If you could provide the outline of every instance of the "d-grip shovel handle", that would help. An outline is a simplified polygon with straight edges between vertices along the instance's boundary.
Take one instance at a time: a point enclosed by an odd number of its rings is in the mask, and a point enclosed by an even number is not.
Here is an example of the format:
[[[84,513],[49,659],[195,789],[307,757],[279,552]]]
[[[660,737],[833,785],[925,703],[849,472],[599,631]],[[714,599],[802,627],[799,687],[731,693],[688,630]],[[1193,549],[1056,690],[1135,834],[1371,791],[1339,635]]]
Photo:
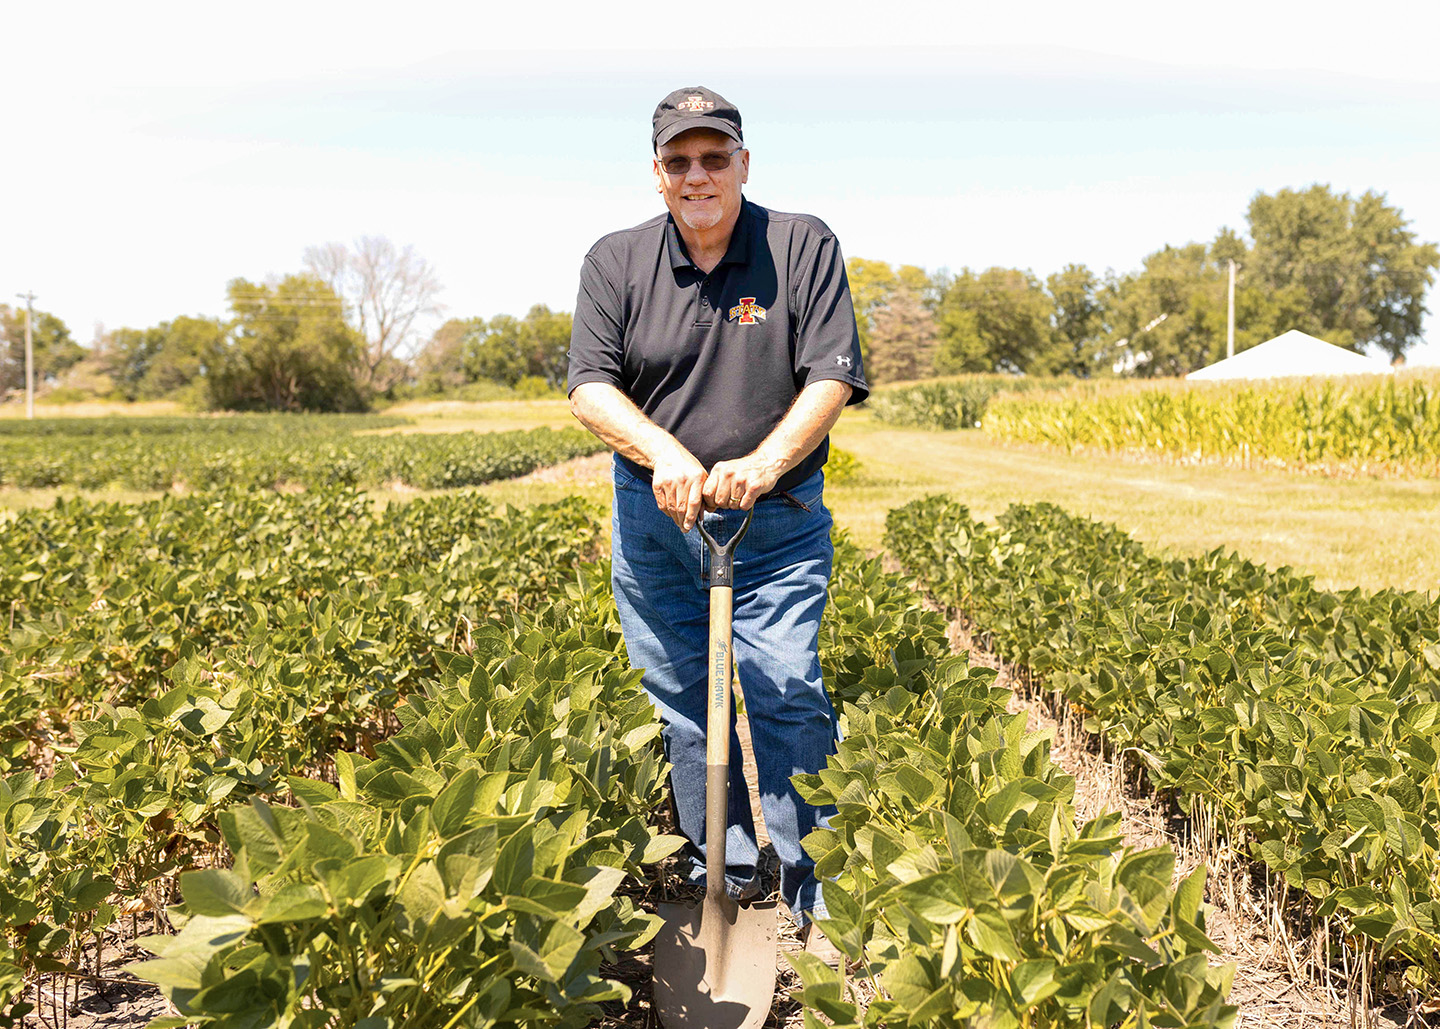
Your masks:
[[[749,528],[754,512],[752,507],[738,531],[723,547],[697,520],[697,525],[711,555],[709,582],[710,624],[709,637],[706,758],[707,767],[705,836],[707,897],[725,897],[726,837],[728,826],[728,796],[730,753],[730,717],[732,678],[732,650],[733,560],[735,550]]]
[[[697,520],[696,525],[708,548],[711,558],[708,585],[711,590],[717,587],[733,587],[733,562],[734,552],[750,526],[754,511],[753,507],[747,514],[740,528],[730,540],[722,546],[705,528],[702,520]]]

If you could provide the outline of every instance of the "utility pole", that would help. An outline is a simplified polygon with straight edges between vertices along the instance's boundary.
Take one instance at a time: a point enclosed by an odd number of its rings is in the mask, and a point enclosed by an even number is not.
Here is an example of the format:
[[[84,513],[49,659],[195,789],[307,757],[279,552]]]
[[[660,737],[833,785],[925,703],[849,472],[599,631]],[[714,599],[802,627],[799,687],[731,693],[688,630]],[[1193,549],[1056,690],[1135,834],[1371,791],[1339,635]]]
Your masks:
[[[1234,357],[1235,323],[1235,287],[1236,265],[1232,258],[1228,263],[1229,280],[1228,285],[1227,343],[1227,358]]]
[[[33,301],[37,296],[31,292],[15,295],[27,301],[25,331],[25,365],[26,387],[26,419],[34,419],[33,338],[32,328],[33,318]]]

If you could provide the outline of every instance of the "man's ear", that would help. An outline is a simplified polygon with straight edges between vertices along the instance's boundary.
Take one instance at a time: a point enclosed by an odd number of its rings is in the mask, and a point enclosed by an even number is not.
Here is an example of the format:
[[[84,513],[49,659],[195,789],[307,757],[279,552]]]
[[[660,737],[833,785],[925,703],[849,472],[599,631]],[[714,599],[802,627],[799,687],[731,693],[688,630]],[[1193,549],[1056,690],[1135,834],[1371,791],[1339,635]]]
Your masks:
[[[748,178],[750,158],[750,152],[747,148],[743,150],[741,159],[740,182],[742,185],[748,183]]]
[[[658,155],[652,158],[652,173],[655,183],[656,192],[663,195],[663,172],[660,163]]]

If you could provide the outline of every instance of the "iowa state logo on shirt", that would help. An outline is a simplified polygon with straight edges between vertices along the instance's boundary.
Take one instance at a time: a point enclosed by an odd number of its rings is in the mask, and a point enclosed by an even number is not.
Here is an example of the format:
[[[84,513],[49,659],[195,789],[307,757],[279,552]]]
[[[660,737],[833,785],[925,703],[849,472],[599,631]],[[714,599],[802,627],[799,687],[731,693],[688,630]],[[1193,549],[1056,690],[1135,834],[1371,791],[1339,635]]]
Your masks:
[[[754,297],[742,297],[737,305],[729,309],[728,320],[738,320],[738,324],[749,325],[765,321],[767,310],[755,303]]]

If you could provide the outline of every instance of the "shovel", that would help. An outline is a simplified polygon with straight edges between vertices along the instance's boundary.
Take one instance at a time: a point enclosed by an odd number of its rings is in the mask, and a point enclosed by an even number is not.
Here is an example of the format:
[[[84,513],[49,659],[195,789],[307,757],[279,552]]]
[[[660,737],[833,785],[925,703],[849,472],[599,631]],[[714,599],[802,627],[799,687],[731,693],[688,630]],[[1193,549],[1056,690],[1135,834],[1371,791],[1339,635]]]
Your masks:
[[[654,999],[661,1023],[668,1029],[759,1029],[768,1017],[774,997],[777,953],[775,901],[741,906],[725,892],[727,812],[729,779],[732,653],[733,554],[753,518],[753,508],[736,534],[722,547],[701,524],[699,528],[711,555],[709,583],[710,625],[707,719],[706,838],[706,895],[700,904],[660,904],[658,910],[664,921],[654,943]]]

